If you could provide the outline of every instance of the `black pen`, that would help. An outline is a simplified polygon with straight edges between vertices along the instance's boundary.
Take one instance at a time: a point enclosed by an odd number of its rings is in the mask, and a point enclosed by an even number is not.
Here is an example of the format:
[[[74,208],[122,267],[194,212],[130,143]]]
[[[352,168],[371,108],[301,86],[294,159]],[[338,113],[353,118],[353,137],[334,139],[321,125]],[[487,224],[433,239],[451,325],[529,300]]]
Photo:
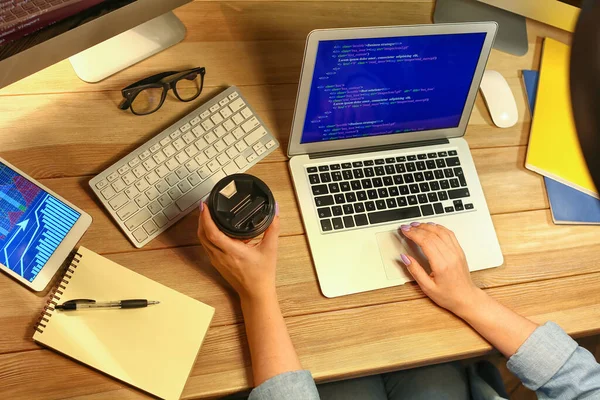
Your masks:
[[[144,299],[136,299],[113,301],[97,302],[96,300],[86,299],[76,299],[67,301],[62,304],[55,307],[57,310],[64,311],[69,311],[85,309],[114,308],[119,308],[123,309],[132,308],[142,308],[151,305],[159,304],[159,301],[151,301]]]

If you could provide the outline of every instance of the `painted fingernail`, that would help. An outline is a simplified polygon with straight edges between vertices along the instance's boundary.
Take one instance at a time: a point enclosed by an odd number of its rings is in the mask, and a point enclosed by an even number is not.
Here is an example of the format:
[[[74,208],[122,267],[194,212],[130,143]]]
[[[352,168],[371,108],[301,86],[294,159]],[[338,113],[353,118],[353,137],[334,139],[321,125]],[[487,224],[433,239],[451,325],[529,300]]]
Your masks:
[[[400,229],[405,232],[409,231],[411,228],[411,226],[409,225],[401,225]]]
[[[409,225],[416,227],[422,224],[419,222],[413,222]]]
[[[202,212],[204,208],[204,202],[200,202],[200,203],[199,207],[201,213]]]
[[[278,202],[276,202],[275,209],[275,215],[278,216],[279,214],[279,206]]]
[[[410,259],[404,254],[400,254],[402,255],[400,256],[402,261],[405,265],[410,265],[411,263]]]

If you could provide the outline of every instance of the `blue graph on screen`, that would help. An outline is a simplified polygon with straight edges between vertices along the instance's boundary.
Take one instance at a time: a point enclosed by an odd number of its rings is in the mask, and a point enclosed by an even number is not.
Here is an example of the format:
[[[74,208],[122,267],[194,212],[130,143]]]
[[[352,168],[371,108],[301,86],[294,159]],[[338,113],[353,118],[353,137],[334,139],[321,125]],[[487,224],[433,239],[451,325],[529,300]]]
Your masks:
[[[40,271],[79,218],[80,214],[4,165],[0,163],[0,262],[16,273],[29,281],[33,281]]]

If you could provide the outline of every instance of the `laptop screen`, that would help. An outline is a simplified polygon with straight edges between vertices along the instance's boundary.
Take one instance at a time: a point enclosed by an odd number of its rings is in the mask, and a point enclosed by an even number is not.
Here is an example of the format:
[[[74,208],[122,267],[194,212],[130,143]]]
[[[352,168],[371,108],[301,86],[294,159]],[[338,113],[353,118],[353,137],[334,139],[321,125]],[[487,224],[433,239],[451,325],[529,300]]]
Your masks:
[[[451,128],[458,126],[487,33],[462,33],[456,34],[360,39],[329,40],[319,42],[301,143],[307,143]]]

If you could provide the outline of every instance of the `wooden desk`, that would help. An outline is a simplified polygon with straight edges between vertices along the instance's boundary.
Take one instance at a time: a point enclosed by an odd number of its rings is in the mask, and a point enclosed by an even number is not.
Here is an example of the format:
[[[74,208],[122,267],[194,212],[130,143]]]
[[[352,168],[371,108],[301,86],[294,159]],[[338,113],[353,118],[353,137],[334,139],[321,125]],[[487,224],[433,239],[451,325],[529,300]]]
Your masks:
[[[193,213],[143,249],[135,250],[101,207],[86,184],[90,178],[229,85],[237,85],[280,140],[282,147],[251,171],[269,184],[281,206],[282,234],[277,285],[281,306],[302,363],[320,382],[482,355],[493,349],[462,321],[433,305],[414,284],[334,299],[321,296],[287,169],[285,156],[306,33],[315,28],[369,25],[430,23],[433,0],[389,2],[195,1],[176,11],[188,29],[186,41],[96,85],[79,82],[66,60],[0,91],[0,154],[91,214],[95,220],[82,244],[142,274],[217,308],[215,319],[183,394],[185,398],[216,397],[251,387],[250,362],[238,300],[208,262],[196,239],[197,213]],[[494,128],[481,97],[476,100],[467,135],[505,257],[504,266],[472,274],[476,283],[508,306],[540,323],[552,319],[576,337],[600,332],[600,235],[595,227],[553,225],[541,177],[523,168],[530,123],[519,70],[538,68],[542,36],[551,35],[566,42],[571,38],[565,33],[530,22],[529,27],[530,52],[522,58],[494,51],[487,66],[502,73],[508,80],[517,99],[520,123],[509,129]],[[0,399],[130,399],[144,397],[142,393],[33,343],[33,326],[48,293],[37,296],[0,273]],[[188,104],[169,98],[159,112],[143,118],[117,109],[121,88],[154,72],[202,65],[207,68],[206,86],[201,100]]]

